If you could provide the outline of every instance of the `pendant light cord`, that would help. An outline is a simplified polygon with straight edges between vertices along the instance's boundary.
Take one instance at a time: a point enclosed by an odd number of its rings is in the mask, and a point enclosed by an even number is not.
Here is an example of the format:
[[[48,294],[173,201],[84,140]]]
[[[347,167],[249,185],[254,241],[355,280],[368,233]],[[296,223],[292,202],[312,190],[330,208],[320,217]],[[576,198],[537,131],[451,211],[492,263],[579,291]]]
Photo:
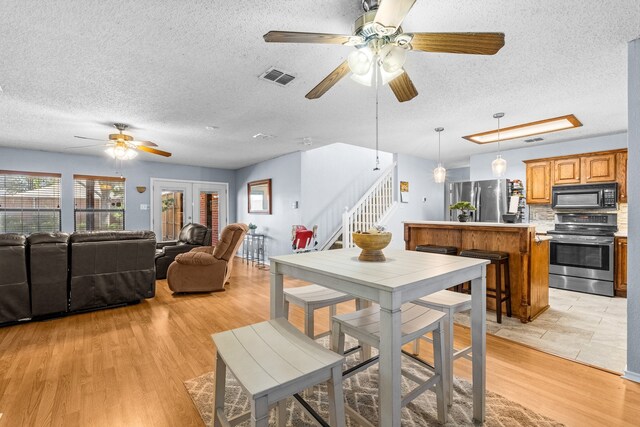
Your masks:
[[[439,131],[438,134],[439,145],[438,148],[439,148],[438,155],[438,165],[442,164],[441,163],[441,131]]]
[[[499,153],[497,154],[501,155],[501,147],[500,143],[501,139],[500,128],[500,117],[497,117],[498,123],[498,149]]]
[[[379,108],[379,94],[378,75],[378,71],[379,70],[375,69],[375,74],[376,96],[376,135],[376,159],[374,171],[380,170],[379,165]]]

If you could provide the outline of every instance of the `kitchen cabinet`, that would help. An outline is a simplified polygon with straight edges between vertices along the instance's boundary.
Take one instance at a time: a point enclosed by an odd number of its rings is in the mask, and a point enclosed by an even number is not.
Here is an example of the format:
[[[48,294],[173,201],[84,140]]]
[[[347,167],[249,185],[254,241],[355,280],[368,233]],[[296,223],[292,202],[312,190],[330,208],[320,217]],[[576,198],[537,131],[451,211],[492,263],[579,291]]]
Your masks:
[[[615,280],[614,284],[615,290],[615,295],[621,297],[627,297],[627,237],[616,237],[615,242]]]
[[[628,203],[627,192],[627,159],[628,155],[627,151],[616,153],[616,180],[618,184],[618,203]]]
[[[538,159],[525,160],[526,168],[526,198],[527,204],[551,204],[551,187],[555,185],[565,185],[613,182],[618,182],[618,203],[627,203],[627,149],[614,150]]]
[[[551,182],[552,162],[548,160],[542,160],[544,161],[527,162],[526,171],[526,198],[527,204],[551,204]]]
[[[583,157],[581,158],[582,164],[582,183],[590,183],[611,182],[616,180],[616,156],[615,152],[610,154],[607,154]]]
[[[562,159],[553,161],[554,176],[553,183],[554,185],[571,184],[579,184],[581,181],[581,162],[579,157],[574,158]]]

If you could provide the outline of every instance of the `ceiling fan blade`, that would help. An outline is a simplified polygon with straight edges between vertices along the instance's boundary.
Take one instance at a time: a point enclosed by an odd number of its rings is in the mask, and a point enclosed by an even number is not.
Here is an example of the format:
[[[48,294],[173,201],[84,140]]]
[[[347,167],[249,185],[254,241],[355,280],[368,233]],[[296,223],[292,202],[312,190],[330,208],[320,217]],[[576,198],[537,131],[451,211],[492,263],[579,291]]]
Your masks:
[[[89,148],[94,147],[105,146],[108,144],[103,143],[101,144],[96,144],[81,146],[66,147],[63,149],[74,149]]]
[[[383,0],[377,10],[374,20],[376,32],[381,35],[390,35],[395,33],[413,6],[416,0]]]
[[[153,154],[155,154],[166,157],[171,157],[172,154],[168,152],[156,149],[142,145],[135,147],[139,150]]]
[[[356,36],[334,34],[316,33],[300,32],[278,31],[271,31],[262,36],[266,42],[287,43],[308,43],[331,44],[353,44],[357,41],[363,41],[362,37]]]
[[[326,93],[330,89],[341,79],[349,73],[350,71],[347,61],[344,61],[324,79],[305,96],[308,99],[316,99],[320,97]]]
[[[157,147],[159,146],[155,143],[150,141],[143,141],[133,140],[135,141],[130,141],[139,146],[143,145],[141,146],[153,147]]]
[[[415,98],[418,94],[417,90],[406,71],[388,83],[399,102],[405,102]]]
[[[410,43],[413,50],[417,50],[430,52],[488,55],[492,55],[498,52],[504,45],[504,33],[412,33],[413,37]]]
[[[107,142],[107,140],[94,138],[79,136],[74,136],[75,138],[87,140],[100,141]]]

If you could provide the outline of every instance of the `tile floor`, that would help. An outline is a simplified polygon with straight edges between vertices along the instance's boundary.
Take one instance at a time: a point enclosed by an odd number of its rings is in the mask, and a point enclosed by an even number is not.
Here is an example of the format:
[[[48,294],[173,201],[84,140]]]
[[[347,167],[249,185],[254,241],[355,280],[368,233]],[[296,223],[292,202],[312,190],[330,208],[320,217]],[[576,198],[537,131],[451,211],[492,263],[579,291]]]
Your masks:
[[[519,342],[550,353],[622,373],[626,365],[626,341],[627,315],[626,298],[612,298],[551,288],[550,293],[550,308],[532,322],[523,325],[518,319],[503,317],[503,324],[496,323],[494,312],[489,312],[487,323],[487,332],[492,334]],[[462,313],[456,316],[455,322],[468,326],[469,322],[468,314]]]

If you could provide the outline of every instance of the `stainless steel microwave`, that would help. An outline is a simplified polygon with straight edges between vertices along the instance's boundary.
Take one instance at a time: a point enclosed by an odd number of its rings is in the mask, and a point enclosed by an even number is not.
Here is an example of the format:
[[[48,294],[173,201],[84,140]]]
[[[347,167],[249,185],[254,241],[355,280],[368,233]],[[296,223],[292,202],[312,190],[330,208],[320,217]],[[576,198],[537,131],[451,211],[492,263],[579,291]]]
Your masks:
[[[552,187],[552,207],[559,209],[615,209],[617,206],[617,183],[611,183],[594,184],[578,185],[564,185]]]

